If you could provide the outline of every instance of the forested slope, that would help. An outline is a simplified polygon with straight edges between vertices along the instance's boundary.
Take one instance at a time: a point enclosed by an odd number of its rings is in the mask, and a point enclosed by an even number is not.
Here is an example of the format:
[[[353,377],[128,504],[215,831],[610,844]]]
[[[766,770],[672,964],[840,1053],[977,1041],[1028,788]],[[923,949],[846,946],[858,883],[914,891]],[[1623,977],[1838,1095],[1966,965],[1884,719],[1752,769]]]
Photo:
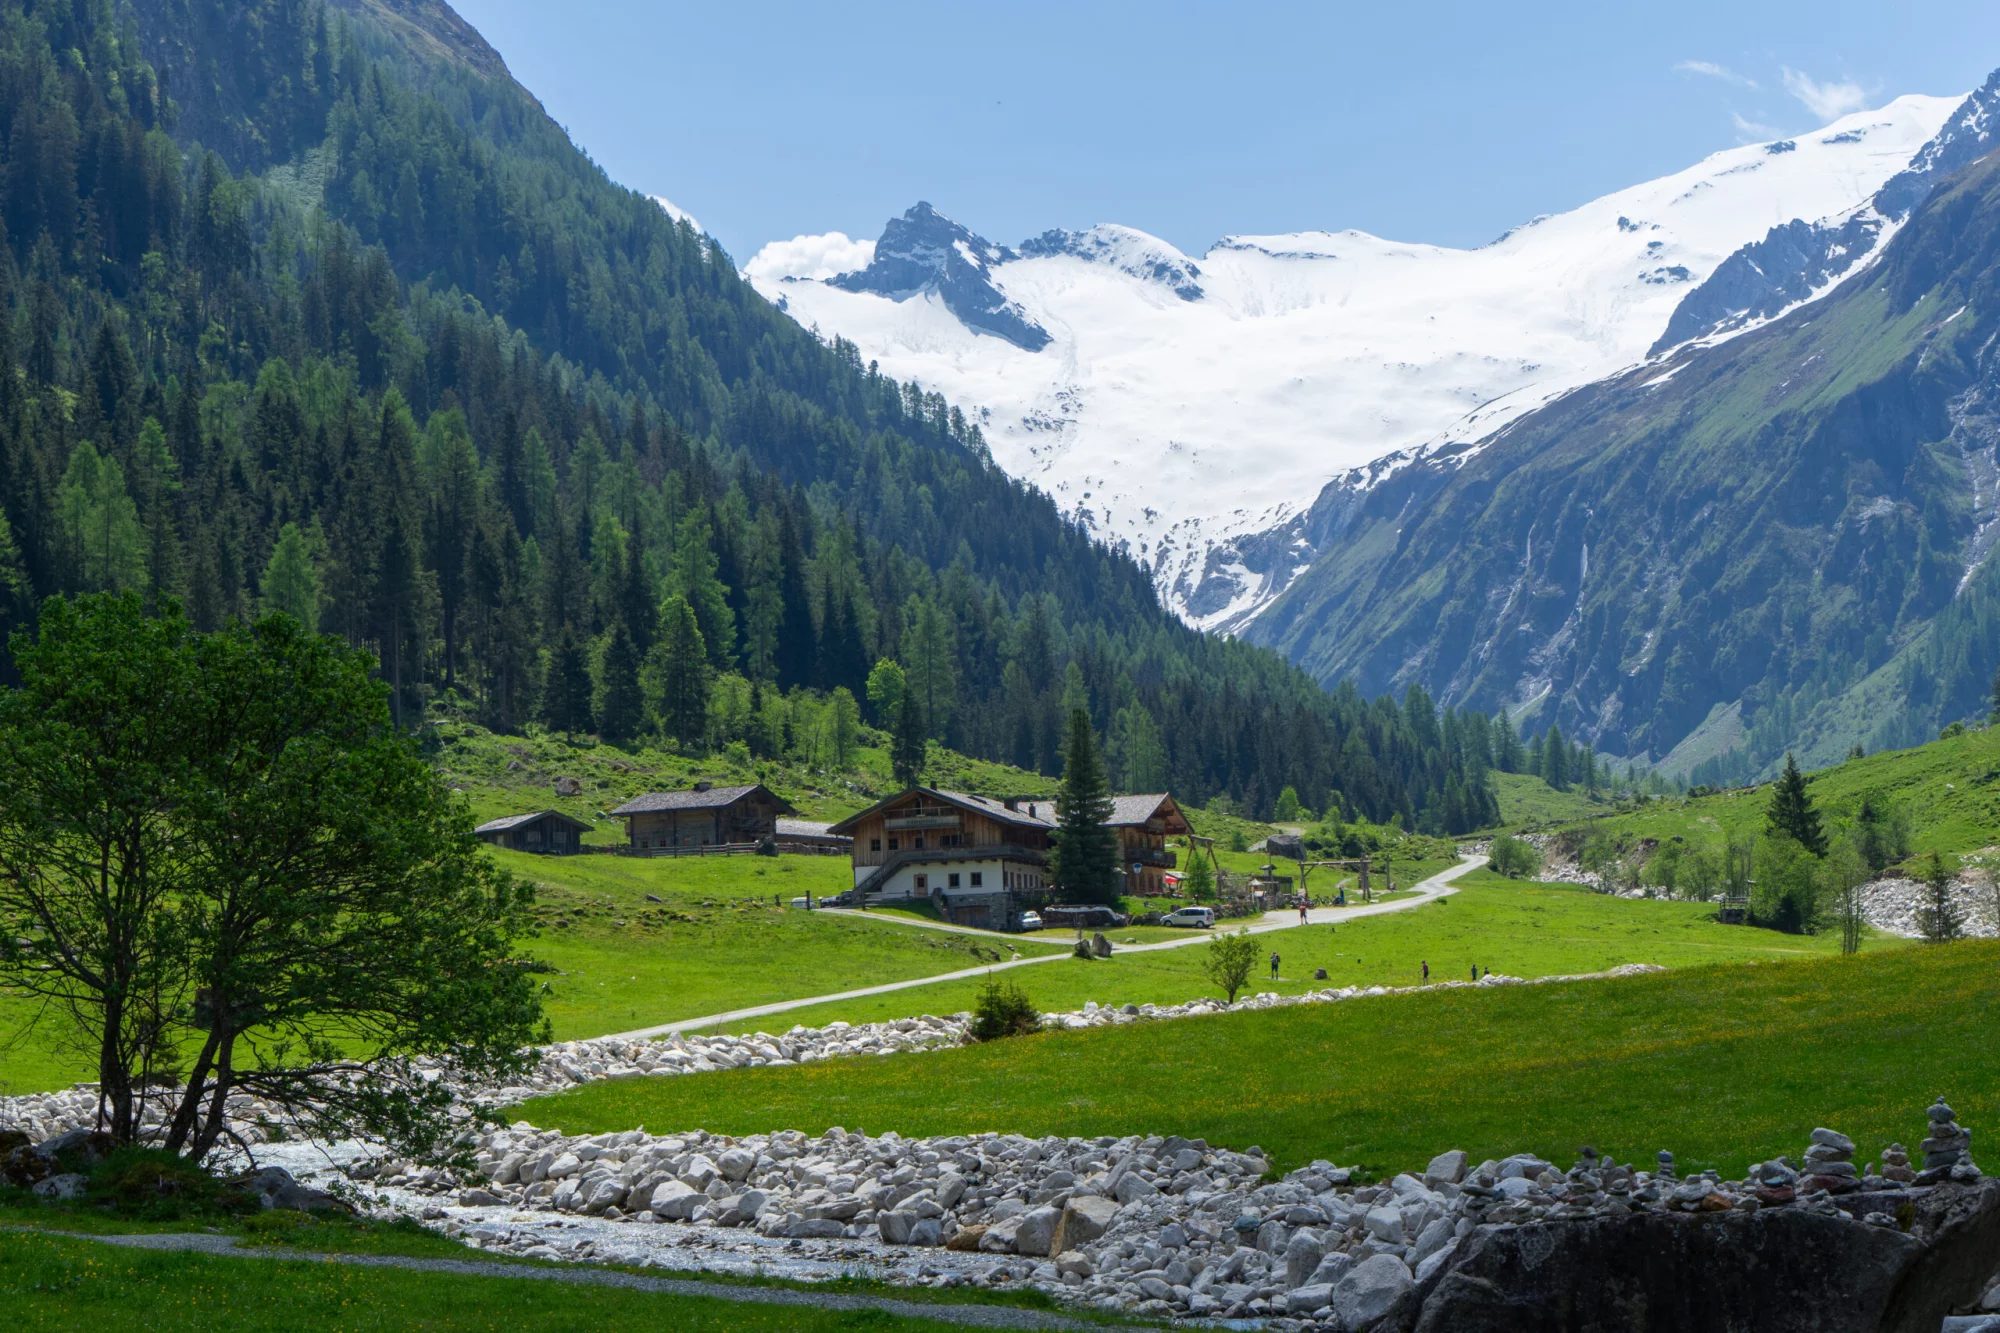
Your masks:
[[[931,734],[967,752],[1053,771],[1065,706],[1088,707],[1128,787],[1171,787],[1196,801],[1227,791],[1261,811],[1289,784],[1311,805],[1453,829],[1490,822],[1492,800],[1469,719],[1317,685],[1270,653],[1195,635],[1159,609],[1144,569],[1063,519],[1048,498],[1005,477],[959,411],[860,365],[851,346],[822,344],[756,295],[712,241],[602,175],[456,14],[427,0],[145,0],[0,3],[1,219],[0,478],[6,623],[25,624],[42,595],[109,588],[182,598],[201,625],[280,608],[376,650],[405,725],[456,712],[507,730],[538,720],[615,737],[659,729],[692,749],[739,740],[766,752],[794,745],[774,696],[845,689],[862,699],[874,663],[896,658],[921,687]]]

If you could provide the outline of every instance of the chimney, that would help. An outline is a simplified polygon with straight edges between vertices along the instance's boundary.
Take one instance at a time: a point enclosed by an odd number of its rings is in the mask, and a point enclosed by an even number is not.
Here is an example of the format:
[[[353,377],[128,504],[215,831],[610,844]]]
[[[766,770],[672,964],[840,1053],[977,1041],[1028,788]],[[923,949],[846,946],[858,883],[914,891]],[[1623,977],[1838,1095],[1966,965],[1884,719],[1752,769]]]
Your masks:
[[[1015,797],[1008,797],[1003,799],[1003,804],[1006,809],[1011,812],[1017,812],[1019,805],[1019,798]]]

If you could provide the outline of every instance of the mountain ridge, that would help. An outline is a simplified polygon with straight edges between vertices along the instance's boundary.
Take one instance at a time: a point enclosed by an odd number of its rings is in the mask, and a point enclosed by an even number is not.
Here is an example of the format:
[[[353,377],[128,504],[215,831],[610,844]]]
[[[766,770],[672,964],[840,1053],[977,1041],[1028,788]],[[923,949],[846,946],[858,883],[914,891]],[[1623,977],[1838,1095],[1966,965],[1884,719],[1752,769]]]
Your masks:
[[[744,265],[748,278],[803,323],[856,342],[868,359],[974,406],[997,462],[1054,493],[1066,510],[1150,564],[1163,599],[1193,625],[1237,632],[1317,554],[1309,498],[1328,483],[1410,448],[1463,444],[1593,378],[1642,362],[1686,296],[1780,216],[1820,219],[1862,206],[1931,139],[1963,100],[1906,98],[1798,139],[1722,151],[1684,171],[1518,227],[1476,251],[1403,243],[1351,231],[1225,237],[1196,257],[1140,232],[1110,224],[999,247],[956,223],[968,247],[988,257],[976,273],[984,306],[1012,306],[1051,339],[1026,350],[954,313],[965,299],[906,273],[891,290],[794,263],[820,248],[795,242],[770,245]]]

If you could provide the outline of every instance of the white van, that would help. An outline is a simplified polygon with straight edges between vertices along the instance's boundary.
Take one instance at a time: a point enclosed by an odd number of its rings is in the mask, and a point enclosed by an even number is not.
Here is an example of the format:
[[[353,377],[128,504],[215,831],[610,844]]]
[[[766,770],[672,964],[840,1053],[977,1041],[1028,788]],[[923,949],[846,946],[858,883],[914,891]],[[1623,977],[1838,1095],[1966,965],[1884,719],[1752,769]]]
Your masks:
[[[1205,928],[1213,928],[1215,921],[1215,914],[1212,908],[1198,906],[1187,906],[1178,909],[1162,918],[1162,924],[1167,926]]]

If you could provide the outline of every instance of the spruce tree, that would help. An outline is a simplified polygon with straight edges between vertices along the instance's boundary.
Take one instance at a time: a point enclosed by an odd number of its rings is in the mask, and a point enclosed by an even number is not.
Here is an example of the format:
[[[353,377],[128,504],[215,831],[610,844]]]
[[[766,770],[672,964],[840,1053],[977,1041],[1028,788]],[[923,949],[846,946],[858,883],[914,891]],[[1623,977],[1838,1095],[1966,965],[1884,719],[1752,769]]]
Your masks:
[[[1062,784],[1056,802],[1057,827],[1050,861],[1051,881],[1068,900],[1086,903],[1112,903],[1117,897],[1118,840],[1116,832],[1106,824],[1114,809],[1087,712],[1079,708],[1070,710]]]
[[[626,743],[638,734],[644,723],[644,702],[639,680],[640,658],[638,649],[621,619],[614,625],[605,649],[594,701],[598,733],[606,740],[616,744]]]
[[[1788,752],[1784,771],[1775,786],[1767,814],[1767,827],[1772,833],[1790,837],[1817,857],[1824,857],[1828,845],[1818,812],[1813,808],[1803,777],[1792,754]]]
[[[592,725],[591,704],[592,688],[584,650],[572,631],[566,628],[552,651],[544,690],[543,721],[552,730],[570,734],[589,731]]]
[[[914,690],[905,690],[899,703],[891,753],[892,767],[897,780],[907,785],[918,785],[922,782],[927,758],[926,742],[927,738],[921,706]]]

